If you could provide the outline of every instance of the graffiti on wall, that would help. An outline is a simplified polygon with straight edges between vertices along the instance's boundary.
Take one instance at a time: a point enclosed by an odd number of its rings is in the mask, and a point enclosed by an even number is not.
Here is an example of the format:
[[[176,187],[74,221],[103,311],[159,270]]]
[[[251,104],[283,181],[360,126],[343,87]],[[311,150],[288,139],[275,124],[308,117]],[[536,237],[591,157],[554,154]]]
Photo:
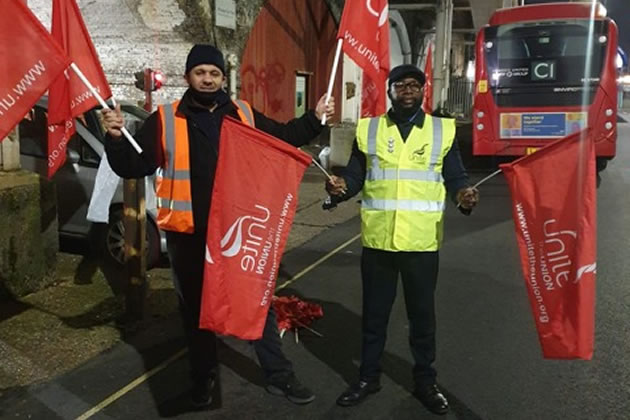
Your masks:
[[[252,104],[262,113],[268,113],[271,115],[278,112],[285,111],[287,104],[285,103],[286,93],[283,97],[282,89],[278,88],[285,82],[286,70],[283,64],[276,62],[269,65],[258,68],[253,65],[249,65],[242,69],[241,82],[241,88],[244,97],[249,99]]]

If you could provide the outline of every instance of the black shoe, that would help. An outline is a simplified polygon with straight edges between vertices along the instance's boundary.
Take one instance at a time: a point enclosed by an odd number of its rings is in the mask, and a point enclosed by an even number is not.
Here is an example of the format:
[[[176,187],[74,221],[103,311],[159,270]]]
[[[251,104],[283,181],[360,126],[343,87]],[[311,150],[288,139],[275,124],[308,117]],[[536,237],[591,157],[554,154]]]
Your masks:
[[[212,402],[212,392],[214,388],[215,384],[214,378],[209,380],[197,382],[194,383],[190,393],[191,397],[191,402],[194,408],[201,409],[210,406]]]
[[[285,396],[290,401],[296,404],[307,404],[311,402],[315,399],[315,395],[308,388],[301,384],[293,373],[291,374],[270,379],[266,389],[269,393],[279,396]]]
[[[414,394],[427,409],[433,413],[436,414],[442,415],[447,413],[449,408],[448,401],[436,384],[430,384],[432,385],[417,386],[414,392]]]
[[[335,402],[340,406],[347,407],[356,405],[360,403],[370,394],[376,393],[382,389],[379,381],[367,381],[361,380],[357,383],[352,385],[341,394]]]

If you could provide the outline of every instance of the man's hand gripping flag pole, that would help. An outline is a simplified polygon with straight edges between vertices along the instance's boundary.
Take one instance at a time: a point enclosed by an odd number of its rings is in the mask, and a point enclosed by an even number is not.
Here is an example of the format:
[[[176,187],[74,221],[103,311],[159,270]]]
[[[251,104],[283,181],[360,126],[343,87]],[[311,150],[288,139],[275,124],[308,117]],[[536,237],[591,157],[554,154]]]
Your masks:
[[[98,101],[102,108],[110,110],[111,109],[94,87],[84,75],[75,63],[71,63],[70,67]],[[122,127],[121,131],[125,137],[131,144],[139,155],[144,151],[142,149],[133,137],[128,131],[126,127]]]

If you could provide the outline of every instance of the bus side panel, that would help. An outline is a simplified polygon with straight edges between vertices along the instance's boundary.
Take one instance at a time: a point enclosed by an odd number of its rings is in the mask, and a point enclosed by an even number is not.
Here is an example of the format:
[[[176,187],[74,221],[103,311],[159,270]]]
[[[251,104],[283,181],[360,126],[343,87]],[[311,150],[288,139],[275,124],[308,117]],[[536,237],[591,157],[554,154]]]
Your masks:
[[[490,83],[489,76],[487,69],[484,49],[485,35],[483,27],[478,33],[476,44],[476,61],[473,109],[473,133],[472,137],[473,141],[473,155],[493,155],[497,154],[496,146],[498,145],[497,138],[498,129],[492,116],[497,114],[497,109],[492,98],[492,94],[490,90]]]
[[[601,77],[599,89],[595,102],[592,106],[589,116],[589,125],[593,128],[593,132],[595,136],[596,152],[597,156],[613,158],[616,154],[617,130],[617,111],[618,107],[617,84],[617,70],[615,64],[615,59],[617,54],[618,40],[618,28],[614,21],[608,19],[608,35],[607,56],[609,57],[605,62]]]

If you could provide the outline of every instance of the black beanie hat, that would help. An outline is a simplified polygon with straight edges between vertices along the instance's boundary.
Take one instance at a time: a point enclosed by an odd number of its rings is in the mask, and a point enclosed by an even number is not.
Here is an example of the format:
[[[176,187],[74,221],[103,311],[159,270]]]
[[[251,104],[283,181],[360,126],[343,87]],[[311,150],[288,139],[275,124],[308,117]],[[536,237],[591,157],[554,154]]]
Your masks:
[[[409,64],[404,64],[395,67],[389,72],[388,90],[390,90],[391,86],[394,82],[398,81],[406,77],[411,77],[416,79],[423,87],[426,81],[425,74],[417,67],[413,65]]]
[[[224,58],[222,52],[214,46],[205,44],[196,44],[191,49],[187,57],[186,63],[185,74],[188,74],[191,69],[200,64],[212,64],[219,68],[225,76],[225,67]]]

